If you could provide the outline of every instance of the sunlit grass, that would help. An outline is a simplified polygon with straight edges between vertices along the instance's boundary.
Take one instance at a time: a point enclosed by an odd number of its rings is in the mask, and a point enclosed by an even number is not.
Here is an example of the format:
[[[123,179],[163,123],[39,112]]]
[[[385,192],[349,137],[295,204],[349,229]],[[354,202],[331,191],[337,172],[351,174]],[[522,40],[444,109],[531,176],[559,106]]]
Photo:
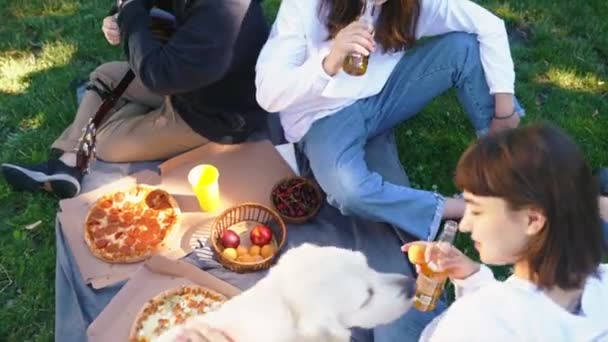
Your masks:
[[[7,14],[17,19],[21,19],[31,17],[66,16],[73,15],[78,11],[80,5],[78,1],[53,0],[33,1],[24,0],[22,1],[9,1],[9,5],[5,9]]]
[[[56,41],[48,43],[44,43],[39,52],[25,51],[9,51],[0,53],[0,91],[11,94],[23,93],[29,85],[28,75],[35,72],[39,72],[54,67],[63,66],[69,63],[77,49],[77,47],[73,44],[60,41]]]
[[[606,80],[601,78],[597,75],[592,73],[587,73],[583,75],[579,74],[574,70],[570,70],[552,67],[545,73],[548,82],[560,88],[565,89],[580,91],[591,93],[598,93],[602,91],[608,91],[608,87],[606,85]]]
[[[76,107],[75,86],[87,77],[89,72],[103,62],[123,57],[121,48],[107,45],[100,32],[101,21],[113,0],[0,0],[0,162],[36,163],[48,159],[50,144],[72,120]],[[478,2],[503,18],[510,29],[513,55],[517,74],[516,92],[527,112],[524,124],[540,120],[551,120],[574,136],[594,168],[608,164],[608,21],[603,13],[608,13],[608,0],[575,1],[531,0],[510,1],[500,0],[479,0]],[[57,207],[57,201],[45,195],[13,192],[0,176],[0,261],[14,282],[0,294],[0,341],[52,341],[54,317],[54,275],[55,259],[54,220]],[[402,124],[395,130],[400,157],[415,188],[437,191],[448,196],[454,194],[453,173],[458,157],[476,136],[452,92],[430,103],[417,117]],[[267,19],[272,20],[279,6],[279,0],[263,0]],[[463,235],[458,238],[458,246],[468,254],[474,256],[468,237]],[[25,226],[39,220],[44,223],[31,232]],[[498,277],[505,277],[511,271],[507,268],[496,268]]]

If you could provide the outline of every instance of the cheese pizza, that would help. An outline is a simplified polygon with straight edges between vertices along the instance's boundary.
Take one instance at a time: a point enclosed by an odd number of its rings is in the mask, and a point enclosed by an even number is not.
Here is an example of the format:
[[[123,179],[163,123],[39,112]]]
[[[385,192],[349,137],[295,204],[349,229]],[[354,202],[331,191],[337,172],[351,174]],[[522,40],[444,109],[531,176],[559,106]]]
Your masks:
[[[166,331],[185,322],[189,318],[207,313],[220,307],[222,303],[226,301],[226,297],[212,290],[196,285],[183,286],[163,292],[156,296],[145,304],[136,316],[130,332],[129,342],[146,342],[151,341],[158,337]]]

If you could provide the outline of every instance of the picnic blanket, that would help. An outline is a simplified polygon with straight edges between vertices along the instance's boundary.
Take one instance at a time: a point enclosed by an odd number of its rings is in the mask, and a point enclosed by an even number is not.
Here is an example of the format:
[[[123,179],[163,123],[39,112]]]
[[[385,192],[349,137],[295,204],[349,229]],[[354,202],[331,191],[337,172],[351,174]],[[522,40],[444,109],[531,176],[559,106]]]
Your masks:
[[[287,248],[291,248],[306,242],[343,247],[361,251],[367,256],[370,266],[379,271],[414,275],[410,265],[406,261],[406,257],[399,249],[402,243],[408,239],[389,225],[341,215],[337,209],[325,204],[315,219],[305,224],[288,225],[289,230]],[[56,229],[57,258],[56,265],[56,308],[55,341],[85,341],[87,327],[103,309],[124,284],[122,283],[96,291],[85,284],[80,275],[78,267],[57,222]],[[371,330],[353,329],[353,341],[362,342],[416,341],[427,323],[446,307],[442,302],[434,312],[422,313],[413,309],[396,322]],[[392,132],[388,132],[371,140],[367,147],[368,164],[371,169],[381,173],[388,181],[404,185],[410,184],[398,158],[396,146]],[[86,176],[83,182],[83,192],[88,191],[108,182],[144,169],[156,170],[159,163],[151,162],[145,163],[111,164],[96,161],[91,175]],[[239,274],[228,271],[211,258],[198,251],[189,255],[185,259],[217,277],[243,290],[249,288],[264,276],[266,272]],[[275,121],[271,119],[268,132],[258,135],[254,139],[269,139],[276,145],[284,142]],[[301,175],[310,175],[310,171],[303,155],[296,153]]]

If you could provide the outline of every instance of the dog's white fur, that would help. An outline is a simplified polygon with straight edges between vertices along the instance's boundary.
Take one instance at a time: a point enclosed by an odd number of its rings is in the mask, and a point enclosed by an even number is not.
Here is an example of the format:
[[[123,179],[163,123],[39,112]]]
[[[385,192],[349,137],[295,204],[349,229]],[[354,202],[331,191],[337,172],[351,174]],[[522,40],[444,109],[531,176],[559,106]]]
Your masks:
[[[219,310],[189,320],[186,324],[171,330],[162,336],[157,341],[225,341],[218,333],[209,332],[209,328],[223,331],[236,342],[260,342],[349,341],[351,327],[370,328],[393,321],[410,309],[413,280],[402,275],[378,273],[368,266],[366,258],[362,253],[333,247],[320,247],[309,244],[304,244],[285,253],[267,275],[253,287],[228,301]]]

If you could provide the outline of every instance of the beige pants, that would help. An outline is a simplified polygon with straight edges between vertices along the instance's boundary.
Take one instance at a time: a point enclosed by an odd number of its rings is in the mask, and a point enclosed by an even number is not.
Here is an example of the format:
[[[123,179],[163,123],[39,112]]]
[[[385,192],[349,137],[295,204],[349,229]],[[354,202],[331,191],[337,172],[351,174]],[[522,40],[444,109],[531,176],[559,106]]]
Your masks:
[[[125,91],[115,107],[111,112],[110,117],[101,124],[97,131],[96,151],[99,159],[110,162],[124,162],[157,160],[171,157],[207,143],[208,140],[192,130],[173,109],[168,98],[153,93],[144,87],[140,80],[136,77]],[[52,148],[71,153],[76,148],[83,129],[90,119],[95,113],[102,102],[97,92],[89,90],[85,94],[76,114],[74,121],[53,144]],[[128,64],[124,62],[112,62],[101,65],[90,74],[90,79],[93,84],[98,84],[98,79],[113,89],[117,85],[128,70]]]

